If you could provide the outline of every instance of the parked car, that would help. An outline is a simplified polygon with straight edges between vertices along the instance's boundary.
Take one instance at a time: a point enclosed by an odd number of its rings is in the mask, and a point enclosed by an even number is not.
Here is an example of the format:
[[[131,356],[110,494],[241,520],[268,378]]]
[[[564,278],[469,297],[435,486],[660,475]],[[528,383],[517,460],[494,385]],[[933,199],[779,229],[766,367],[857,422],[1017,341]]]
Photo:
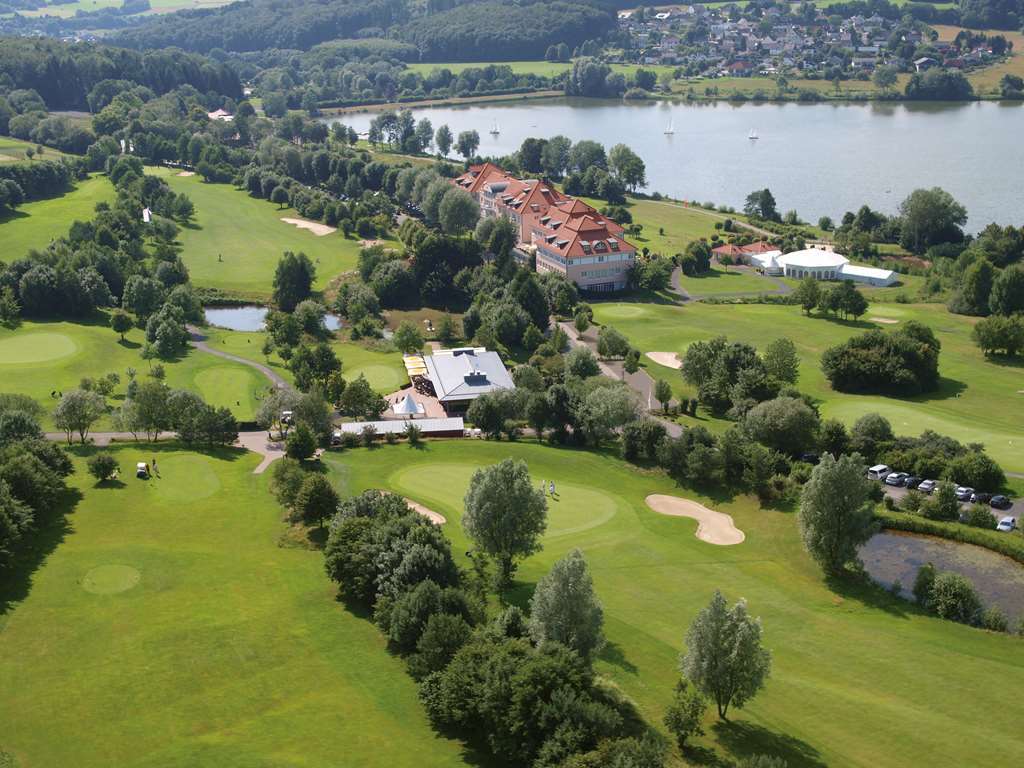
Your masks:
[[[1004,495],[997,495],[992,497],[989,503],[991,507],[1004,510],[1012,507],[1013,503],[1011,499]]]
[[[957,486],[956,491],[956,498],[960,501],[969,501],[971,497],[974,493],[974,489],[969,487]]]
[[[907,477],[909,477],[908,473],[898,472],[893,472],[886,476],[884,482],[887,486],[898,487],[902,487]]]
[[[147,463],[143,462],[138,462],[136,469],[136,478],[147,479],[149,476],[149,467]]]
[[[892,472],[891,468],[884,464],[880,464],[870,467],[868,470],[867,475],[869,479],[884,481],[887,476]]]
[[[999,522],[996,529],[1001,532],[1012,532],[1016,527],[1016,520],[1012,517],[1004,517]]]
[[[917,489],[923,493],[930,494],[934,491],[938,484],[938,482],[934,480],[926,479],[919,484]]]
[[[812,452],[805,452],[800,456],[800,460],[807,463],[814,464],[818,464],[820,460],[819,454]]]
[[[923,478],[916,476],[911,475],[906,478],[904,482],[904,487],[911,489],[917,489],[923,481]]]
[[[982,492],[975,492],[971,497],[970,501],[973,503],[980,503],[984,504],[989,503],[993,495],[988,493]]]

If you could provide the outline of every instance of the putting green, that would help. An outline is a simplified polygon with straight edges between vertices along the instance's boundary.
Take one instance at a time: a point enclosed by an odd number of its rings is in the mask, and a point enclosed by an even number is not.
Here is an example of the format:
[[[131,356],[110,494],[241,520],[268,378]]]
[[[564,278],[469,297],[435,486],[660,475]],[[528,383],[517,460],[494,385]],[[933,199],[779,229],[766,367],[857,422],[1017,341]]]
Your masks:
[[[556,497],[547,496],[548,506],[548,524],[544,539],[551,539],[561,536],[578,533],[600,526],[613,518],[623,503],[618,497],[559,480],[556,484]],[[438,499],[438,506],[445,506],[438,495],[439,489],[456,488],[468,488],[473,472],[479,467],[463,464],[433,464],[411,466],[391,476],[390,481],[393,486],[409,491],[410,496],[417,499]],[[448,520],[461,519],[461,509],[454,510],[449,507],[444,514]],[[534,481],[539,488],[541,480],[539,476]],[[545,479],[545,492],[549,480]]]
[[[109,564],[95,567],[87,572],[82,582],[82,587],[88,592],[99,595],[109,595],[121,593],[130,590],[138,584],[141,578],[140,571],[130,566],[118,564]]]
[[[346,378],[351,381],[362,375],[366,378],[372,389],[379,393],[389,393],[399,389],[407,382],[407,378],[393,366],[370,364],[346,372]]]
[[[193,379],[195,388],[200,392],[206,402],[215,407],[227,406],[237,417],[241,413],[254,413],[257,406],[252,393],[268,384],[267,380],[254,369],[236,364],[216,364],[199,371]]]
[[[0,341],[0,364],[18,364],[47,362],[70,356],[77,351],[78,345],[66,334],[44,331],[39,331],[14,335]]]
[[[205,499],[217,493],[221,488],[221,483],[212,465],[214,460],[198,455],[183,454],[158,461],[157,468],[159,474],[154,473],[148,484],[149,488],[158,495],[161,501],[173,503],[193,502]]]

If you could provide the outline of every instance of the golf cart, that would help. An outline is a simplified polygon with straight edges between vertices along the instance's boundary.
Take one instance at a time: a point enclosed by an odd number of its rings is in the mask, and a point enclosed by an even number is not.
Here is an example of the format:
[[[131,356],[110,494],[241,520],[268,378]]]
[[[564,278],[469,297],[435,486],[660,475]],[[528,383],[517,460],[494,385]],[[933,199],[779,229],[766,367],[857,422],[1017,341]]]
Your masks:
[[[136,477],[142,479],[149,479],[149,472],[148,465],[144,462],[138,462],[136,466]]]

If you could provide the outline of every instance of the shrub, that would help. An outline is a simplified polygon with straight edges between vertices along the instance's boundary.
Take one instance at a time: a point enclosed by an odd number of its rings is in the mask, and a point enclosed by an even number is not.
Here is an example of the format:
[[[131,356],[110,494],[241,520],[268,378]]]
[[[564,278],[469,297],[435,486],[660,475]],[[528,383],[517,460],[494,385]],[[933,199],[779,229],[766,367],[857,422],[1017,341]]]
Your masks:
[[[1004,612],[998,606],[993,606],[984,611],[981,621],[982,626],[986,629],[997,632],[1007,632],[1009,627],[1008,620]]]
[[[931,591],[936,575],[936,570],[931,562],[929,562],[920,567],[916,575],[914,585],[912,589],[916,602],[923,607],[927,606],[930,598]]]
[[[967,624],[979,624],[984,607],[972,583],[961,574],[945,572],[936,576],[931,589],[927,606],[940,617]]]
[[[115,458],[108,452],[100,452],[89,458],[87,462],[87,468],[89,473],[99,482],[103,482],[109,479],[119,468],[119,464]]]
[[[707,702],[703,695],[683,679],[678,682],[672,702],[666,712],[664,719],[665,725],[675,738],[680,749],[684,748],[686,740],[691,736],[699,736],[704,734],[701,723],[707,708]]]
[[[988,507],[982,504],[973,504],[965,513],[964,523],[974,527],[992,530],[996,529],[997,523],[996,519]]]

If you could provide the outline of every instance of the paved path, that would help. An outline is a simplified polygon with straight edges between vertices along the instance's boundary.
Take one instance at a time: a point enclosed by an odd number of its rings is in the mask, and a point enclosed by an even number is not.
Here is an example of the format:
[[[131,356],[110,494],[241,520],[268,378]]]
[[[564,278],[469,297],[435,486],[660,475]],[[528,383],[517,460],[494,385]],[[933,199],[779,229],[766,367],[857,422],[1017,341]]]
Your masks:
[[[601,373],[610,378],[623,381],[637,394],[640,404],[649,414],[659,405],[653,396],[655,380],[642,368],[632,374],[625,372],[622,361],[603,361],[599,359],[598,363]],[[571,347],[587,346],[597,355],[596,326],[592,326],[582,335],[578,334],[572,322],[558,322],[559,327],[566,333]],[[677,423],[658,416],[651,416],[664,425],[669,436],[680,437],[684,428]]]
[[[147,441],[146,434],[141,432],[136,436],[129,432],[119,431],[109,432],[89,432],[87,440],[98,446],[106,446],[113,442],[124,442]],[[66,442],[66,434],[62,432],[47,432],[44,437],[51,442]],[[163,432],[158,435],[158,440],[163,440],[173,438],[175,433],[169,432]],[[76,434],[71,443],[80,444]]]
[[[191,335],[191,343],[193,347],[201,351],[254,368],[264,375],[277,388],[291,388],[290,384],[281,376],[266,365],[255,361],[225,352],[209,345],[200,329],[188,324],[187,329]]]
[[[254,432],[240,432],[238,438],[238,444],[250,451],[257,453],[263,456],[261,463],[253,470],[253,474],[261,474],[275,461],[285,455],[285,446],[283,441],[274,441],[269,438],[269,434],[261,430]]]

